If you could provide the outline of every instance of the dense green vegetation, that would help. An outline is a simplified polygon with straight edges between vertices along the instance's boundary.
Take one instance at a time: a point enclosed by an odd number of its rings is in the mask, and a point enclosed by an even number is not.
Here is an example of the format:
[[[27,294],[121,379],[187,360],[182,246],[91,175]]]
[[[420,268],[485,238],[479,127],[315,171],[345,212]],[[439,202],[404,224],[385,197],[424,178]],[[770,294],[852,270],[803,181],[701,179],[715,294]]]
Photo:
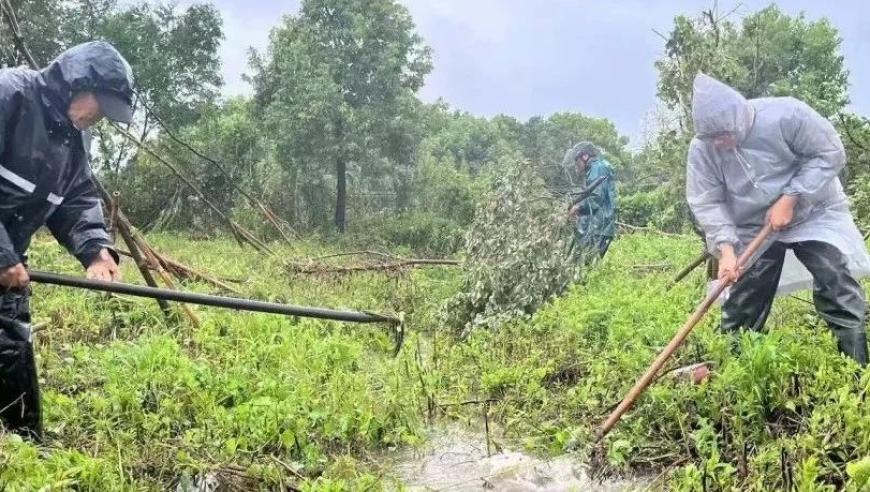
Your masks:
[[[348,478],[354,483],[372,482],[377,471],[353,462],[366,462],[367,453],[392,444],[416,443],[423,427],[416,378],[406,372],[411,354],[392,359],[393,338],[384,327],[353,326],[274,316],[203,309],[203,327],[193,332],[185,322],[167,324],[152,301],[108,297],[75,290],[36,286],[34,307],[38,322],[50,321],[38,335],[41,375],[43,379],[47,443],[38,449],[12,436],[3,437],[0,479],[6,490],[33,490],[45,485],[91,490],[163,489],[201,471],[216,469],[244,484],[250,482],[231,474],[235,465],[255,479],[252,487],[270,488],[282,483],[298,483],[293,473],[320,479],[317,486],[328,490],[330,481]],[[277,261],[259,258],[226,241],[199,242],[159,236],[154,243],[177,252],[180,260],[207,266],[224,277],[247,279],[241,288],[251,296],[299,303],[406,312],[410,324],[423,315],[412,311],[435,301],[442,275],[435,270],[422,279],[364,275],[332,280],[285,274]],[[35,267],[63,271],[77,268],[47,237],[34,250],[32,262]],[[289,256],[313,254],[322,249],[300,243],[295,249],[282,251]],[[127,279],[138,274],[127,265]],[[427,300],[417,290],[426,284]]]
[[[34,307],[38,322],[51,321],[37,336],[46,412],[47,443],[39,448],[8,435],[0,439],[0,479],[8,490],[31,490],[48,485],[89,490],[163,489],[207,471],[248,489],[267,489],[290,483],[315,490],[376,489],[395,483],[384,454],[396,446],[420,444],[429,425],[444,419],[471,420],[479,433],[479,408],[443,406],[452,402],[490,399],[494,442],[543,454],[575,453],[580,461],[592,455],[591,433],[692,309],[705,289],[701,271],[670,290],[668,277],[696,254],[695,240],[632,234],[619,239],[605,261],[585,274],[584,280],[526,320],[504,324],[497,330],[476,330],[462,341],[438,324],[438,307],[459,288],[457,272],[445,268],[336,277],[281,274],[279,264],[248,254],[230,241],[196,241],[169,236],[153,237],[158,245],[177,252],[180,259],[229,277],[246,278],[241,288],[249,295],[272,299],[405,313],[409,336],[399,357],[391,357],[392,336],[385,329],[198,308],[205,325],[194,332],[184,323],[166,324],[152,302],[37,285]],[[715,332],[715,314],[693,334],[672,365],[710,359],[716,365],[714,378],[700,386],[665,379],[653,387],[607,441],[605,472],[664,471],[667,485],[678,490],[769,489],[797,485],[803,490],[861,489],[870,455],[870,416],[864,401],[870,379],[836,351],[832,338],[805,302],[788,299],[778,302],[766,335],[742,337],[738,354],[731,353],[732,340]],[[34,250],[33,263],[37,268],[71,270],[76,267],[45,237]],[[283,253],[299,259],[330,251],[313,243],[301,243]]]
[[[801,490],[862,490],[866,485],[869,413],[863,400],[870,385],[870,375],[837,353],[831,336],[805,300],[779,300],[764,335],[745,335],[732,352],[733,339],[716,332],[717,316],[712,316],[691,336],[670,367],[711,360],[716,368],[714,377],[702,386],[665,379],[655,385],[607,440],[604,471],[651,470],[656,474],[664,470],[664,487],[674,490],[768,490],[797,488]],[[458,388],[480,397],[501,400],[491,410],[504,421],[506,435],[544,453],[557,453],[575,449],[595,454],[589,447],[596,427],[619,401],[704,295],[703,276],[698,271],[689,281],[671,288],[669,274],[690,261],[696,251],[689,240],[642,236],[621,237],[602,265],[586,273],[584,281],[527,320],[494,331],[477,331],[465,345],[458,345],[438,364],[444,388]]]

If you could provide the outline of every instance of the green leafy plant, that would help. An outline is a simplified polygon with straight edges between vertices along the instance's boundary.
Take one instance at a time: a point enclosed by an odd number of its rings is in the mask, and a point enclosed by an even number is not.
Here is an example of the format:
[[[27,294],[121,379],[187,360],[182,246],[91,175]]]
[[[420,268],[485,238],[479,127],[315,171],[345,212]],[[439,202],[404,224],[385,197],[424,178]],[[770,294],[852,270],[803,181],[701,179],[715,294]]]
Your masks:
[[[464,275],[459,293],[446,304],[443,311],[445,324],[464,336],[477,327],[497,328],[506,321],[529,316],[547,301],[564,290],[579,273],[579,264],[569,251],[572,234],[563,203],[549,196],[541,179],[529,162],[520,162],[503,169],[492,191],[488,194],[466,236],[464,252]]]

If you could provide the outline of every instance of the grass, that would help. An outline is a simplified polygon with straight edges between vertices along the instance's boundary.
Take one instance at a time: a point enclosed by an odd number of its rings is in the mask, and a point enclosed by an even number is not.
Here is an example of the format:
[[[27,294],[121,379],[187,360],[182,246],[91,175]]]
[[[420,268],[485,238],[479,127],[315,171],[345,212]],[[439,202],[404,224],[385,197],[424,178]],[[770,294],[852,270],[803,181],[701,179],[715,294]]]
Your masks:
[[[37,322],[49,322],[37,337],[47,439],[39,448],[8,434],[0,439],[0,481],[6,490],[166,490],[210,473],[243,490],[272,490],[292,484],[305,490],[375,490],[396,485],[381,457],[395,447],[420,444],[432,418],[479,420],[480,408],[448,405],[471,399],[494,399],[488,414],[501,430],[491,436],[497,444],[513,444],[543,455],[576,453],[581,460],[595,454],[589,443],[596,426],[633,383],[704,294],[701,271],[669,290],[669,277],[698,254],[695,241],[633,234],[617,241],[605,261],[565,295],[548,304],[531,319],[508,324],[496,331],[479,331],[460,343],[438,327],[437,310],[458,287],[457,272],[449,269],[419,270],[404,274],[360,274],[344,277],[288,275],[277,259],[264,258],[227,240],[197,241],[161,234],[150,239],[174,258],[221,277],[239,279],[239,289],[251,297],[310,305],[404,313],[410,335],[400,356],[393,359],[391,335],[383,328],[195,307],[204,324],[193,330],[184,318],[166,323],[154,302],[47,286],[35,286],[33,308]],[[806,490],[861,489],[870,474],[870,412],[865,403],[870,376],[836,353],[831,336],[803,302],[787,299],[777,302],[767,335],[743,336],[734,354],[731,339],[717,333],[715,312],[700,326],[677,355],[674,365],[704,360],[715,361],[715,378],[699,387],[665,380],[651,388],[606,442],[604,472],[655,470],[673,490],[767,490],[794,486]],[[48,238],[38,238],[31,254],[32,268],[78,273],[79,267]],[[300,259],[335,251],[320,244],[302,242],[280,248],[281,259]],[[185,288],[210,293],[211,287],[190,282]],[[129,264],[123,268],[126,280],[138,277]]]
[[[204,324],[194,331],[185,318],[167,324],[153,301],[118,297],[65,288],[37,285],[34,289],[33,311],[37,322],[49,322],[38,338],[40,372],[43,382],[47,444],[39,449],[7,435],[0,443],[0,480],[8,491],[69,486],[87,490],[162,490],[209,470],[244,487],[269,489],[307,477],[310,489],[346,488],[380,481],[363,463],[369,452],[389,446],[417,443],[423,426],[413,383],[404,373],[404,360],[392,358],[393,337],[385,328],[195,307]],[[222,277],[244,279],[239,288],[254,298],[331,307],[405,313],[410,323],[416,319],[415,306],[426,306],[416,275],[358,275],[351,278],[288,276],[278,260],[262,258],[228,241],[199,242],[161,235],[152,240],[180,260]],[[31,254],[32,268],[77,273],[78,266],[47,238],[39,238]],[[319,254],[324,249],[302,243],[281,251],[286,258]],[[130,264],[124,267],[124,279],[138,278]],[[431,271],[433,290],[445,272]],[[209,292],[208,286],[193,283],[185,288]]]
[[[664,380],[651,387],[605,442],[603,450],[592,447],[594,432],[705,295],[703,274],[698,270],[685,282],[671,288],[669,276],[698,253],[694,241],[638,235],[620,238],[606,260],[568,293],[539,311],[530,321],[515,323],[495,332],[478,332],[465,344],[455,346],[438,365],[439,391],[448,394],[460,391],[479,399],[499,399],[490,411],[505,426],[505,439],[523,442],[527,449],[543,454],[577,453],[590,460],[603,451],[603,472],[618,473],[634,470],[662,473],[669,490],[772,490],[796,487],[802,490],[858,490],[866,486],[867,458],[870,454],[870,412],[864,402],[870,385],[870,371],[861,372],[854,362],[836,353],[833,337],[805,302],[789,298],[777,301],[766,334],[747,334],[738,340],[718,333],[718,310],[714,310],[689,338],[671,363],[671,368],[708,359],[715,365],[715,376],[700,386]],[[665,273],[649,266],[662,263]]]

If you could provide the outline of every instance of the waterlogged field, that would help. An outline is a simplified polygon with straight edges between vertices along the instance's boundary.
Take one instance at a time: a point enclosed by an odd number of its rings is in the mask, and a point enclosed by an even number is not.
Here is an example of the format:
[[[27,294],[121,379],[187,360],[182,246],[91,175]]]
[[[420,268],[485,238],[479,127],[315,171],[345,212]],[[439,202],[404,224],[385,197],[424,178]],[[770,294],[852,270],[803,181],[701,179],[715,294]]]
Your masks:
[[[153,301],[38,285],[34,289],[35,322],[44,325],[36,335],[43,388],[46,442],[38,447],[7,434],[0,439],[0,478],[5,490],[193,490],[207,482],[235,490],[375,490],[403,487],[391,458],[423,444],[433,428],[453,421],[484,437],[485,413],[492,453],[503,447],[542,457],[562,455],[593,464],[604,476],[643,473],[656,478],[652,486],[675,490],[766,490],[796,487],[802,490],[864,490],[870,477],[870,410],[866,404],[870,375],[836,353],[831,337],[803,299],[778,301],[769,323],[770,334],[732,339],[717,334],[715,312],[690,338],[672,365],[712,360],[715,377],[699,386],[665,378],[653,387],[608,439],[601,453],[591,446],[594,430],[696,305],[705,290],[701,271],[669,290],[670,277],[697,254],[696,240],[637,235],[619,238],[605,262],[530,319],[507,324],[496,332],[478,331],[460,342],[438,324],[437,310],[458,287],[458,271],[447,268],[344,276],[288,274],[278,259],[264,258],[229,241],[195,241],[165,236],[152,237],[155,244],[172,257],[219,277],[236,280],[238,289],[249,297],[300,304],[403,313],[408,333],[400,355],[392,357],[393,336],[384,326],[347,324],[196,307],[203,326],[194,330],[183,316],[168,324]],[[40,237],[30,258],[33,268],[78,273],[78,268],[48,237]],[[298,260],[352,248],[303,243],[280,249],[283,260]],[[189,282],[184,288],[213,293],[211,286]],[[127,263],[124,278],[139,281],[135,268]]]

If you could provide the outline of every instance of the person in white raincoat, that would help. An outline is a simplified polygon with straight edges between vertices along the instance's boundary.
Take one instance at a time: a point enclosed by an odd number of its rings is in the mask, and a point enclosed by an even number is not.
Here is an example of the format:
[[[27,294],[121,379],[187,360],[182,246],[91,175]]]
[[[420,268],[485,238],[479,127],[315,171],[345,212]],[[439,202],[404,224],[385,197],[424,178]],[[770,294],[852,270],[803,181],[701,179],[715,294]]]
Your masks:
[[[708,76],[701,74],[694,80],[693,111],[695,134],[688,152],[686,194],[692,212],[704,231],[709,251],[719,258],[719,280],[737,280],[723,304],[722,331],[731,332],[742,328],[762,330],[777,291],[787,250],[791,250],[813,277],[814,303],[817,311],[835,333],[840,351],[866,366],[868,355],[865,325],[866,295],[857,280],[858,273],[867,272],[870,263],[863,239],[854,223],[838,175],[847,162],[844,147],[833,125],[803,102],[790,97],[746,99],[735,90]],[[768,222],[776,232],[763,251],[741,276],[737,270],[736,257]]]

